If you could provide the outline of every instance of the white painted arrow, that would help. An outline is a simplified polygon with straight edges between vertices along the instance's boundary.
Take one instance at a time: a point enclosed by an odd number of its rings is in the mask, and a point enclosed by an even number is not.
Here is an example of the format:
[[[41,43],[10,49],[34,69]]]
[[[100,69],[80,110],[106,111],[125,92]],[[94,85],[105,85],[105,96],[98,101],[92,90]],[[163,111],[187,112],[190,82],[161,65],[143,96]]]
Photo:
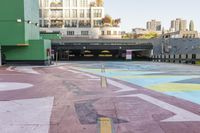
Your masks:
[[[147,95],[141,94],[135,94],[131,95],[119,96],[120,97],[138,97],[148,102],[158,106],[164,109],[174,113],[175,114],[174,116],[167,119],[160,121],[163,122],[179,122],[196,121],[200,121],[200,116],[198,115],[183,109],[170,104],[157,99]]]

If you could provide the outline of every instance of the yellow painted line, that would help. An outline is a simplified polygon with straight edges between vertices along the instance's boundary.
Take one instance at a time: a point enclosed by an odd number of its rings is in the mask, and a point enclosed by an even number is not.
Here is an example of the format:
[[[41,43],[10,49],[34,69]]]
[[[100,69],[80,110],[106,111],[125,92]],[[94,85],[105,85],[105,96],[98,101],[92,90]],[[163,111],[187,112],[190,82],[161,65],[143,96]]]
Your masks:
[[[184,83],[167,83],[163,84],[153,85],[146,88],[148,88],[156,91],[165,92],[184,92],[182,91],[186,92],[195,91],[200,91],[200,84],[190,84],[186,83],[188,84]]]
[[[100,132],[98,133],[113,133],[112,122],[113,121],[109,118],[105,118],[101,117],[103,118],[99,118],[100,130]]]

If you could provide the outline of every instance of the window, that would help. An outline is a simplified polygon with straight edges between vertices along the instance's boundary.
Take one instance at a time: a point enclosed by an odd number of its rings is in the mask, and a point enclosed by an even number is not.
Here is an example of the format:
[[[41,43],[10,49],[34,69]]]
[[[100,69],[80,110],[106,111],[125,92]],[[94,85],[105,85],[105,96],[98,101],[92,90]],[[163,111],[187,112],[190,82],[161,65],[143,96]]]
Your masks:
[[[42,18],[42,10],[40,8],[39,13],[39,17]]]
[[[77,7],[77,0],[73,0],[72,2],[72,6],[75,7]]]
[[[70,7],[70,0],[64,0],[64,6],[66,7]]]
[[[111,31],[107,31],[107,35],[111,35]]]
[[[91,18],[91,13],[89,9],[87,9],[86,12],[87,18]]]
[[[77,20],[72,20],[72,27],[77,27]]]
[[[70,18],[70,10],[65,10],[65,18]]]
[[[196,54],[192,54],[192,59],[196,59]]]
[[[79,27],[84,27],[85,23],[84,25],[84,20],[80,20],[79,23]]]
[[[43,7],[49,7],[49,3],[48,0],[43,0],[44,1],[43,5],[44,3]],[[40,1],[42,2],[42,0]]]
[[[94,20],[94,27],[98,27],[102,25],[102,21],[100,20]]]
[[[49,27],[49,21],[48,20],[44,20],[44,27]]]
[[[117,31],[114,31],[113,34],[116,35],[117,35]]]
[[[70,20],[66,20],[65,23],[65,27],[70,27]]]
[[[67,31],[67,35],[73,36],[74,35],[74,31]]]
[[[100,33],[103,35],[106,33],[103,31]]]
[[[63,21],[61,20],[51,20],[51,27],[59,28],[63,27]]]
[[[45,18],[49,17],[48,16],[49,11],[45,9],[43,13],[43,17]]]
[[[51,17],[54,18],[62,18],[63,17],[63,13],[62,10],[51,10]]]
[[[42,7],[43,5],[42,4],[42,0],[39,0],[39,6]]]
[[[90,6],[88,4],[88,0],[80,0],[80,7],[85,7]]]
[[[81,35],[89,35],[89,31],[81,31]]]
[[[73,18],[77,18],[77,11],[78,10],[74,9],[72,11],[72,16]]]
[[[80,18],[84,18],[84,9],[81,9],[80,12]]]
[[[39,21],[39,26],[42,27],[43,25],[42,24],[42,20]]]
[[[95,9],[94,12],[94,18],[101,18],[102,16],[102,10],[100,9]]]

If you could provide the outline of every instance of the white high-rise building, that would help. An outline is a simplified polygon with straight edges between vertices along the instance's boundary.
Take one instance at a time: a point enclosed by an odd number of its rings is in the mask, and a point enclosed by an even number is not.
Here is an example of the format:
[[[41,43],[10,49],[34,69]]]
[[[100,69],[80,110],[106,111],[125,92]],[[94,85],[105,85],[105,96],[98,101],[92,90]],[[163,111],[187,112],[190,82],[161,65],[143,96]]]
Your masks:
[[[179,18],[175,19],[177,20],[172,20],[171,23],[170,31],[174,32],[179,31],[186,31],[187,29],[187,20],[183,20]]]
[[[104,13],[103,0],[39,0],[40,6],[40,30],[43,32],[60,32],[63,36],[64,37],[81,37],[98,38],[101,33],[102,20],[104,17]]]

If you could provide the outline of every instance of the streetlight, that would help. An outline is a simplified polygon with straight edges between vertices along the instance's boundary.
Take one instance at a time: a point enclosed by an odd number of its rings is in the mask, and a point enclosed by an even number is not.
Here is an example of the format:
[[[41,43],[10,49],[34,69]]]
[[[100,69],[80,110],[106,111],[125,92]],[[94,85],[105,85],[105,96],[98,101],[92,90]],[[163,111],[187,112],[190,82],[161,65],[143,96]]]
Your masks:
[[[17,19],[17,23],[21,23],[23,21],[21,19]]]
[[[25,22],[29,24],[33,24],[38,27],[40,25],[38,23],[34,23],[30,20],[23,20],[22,22],[22,19],[17,19],[16,22],[19,23]]]

